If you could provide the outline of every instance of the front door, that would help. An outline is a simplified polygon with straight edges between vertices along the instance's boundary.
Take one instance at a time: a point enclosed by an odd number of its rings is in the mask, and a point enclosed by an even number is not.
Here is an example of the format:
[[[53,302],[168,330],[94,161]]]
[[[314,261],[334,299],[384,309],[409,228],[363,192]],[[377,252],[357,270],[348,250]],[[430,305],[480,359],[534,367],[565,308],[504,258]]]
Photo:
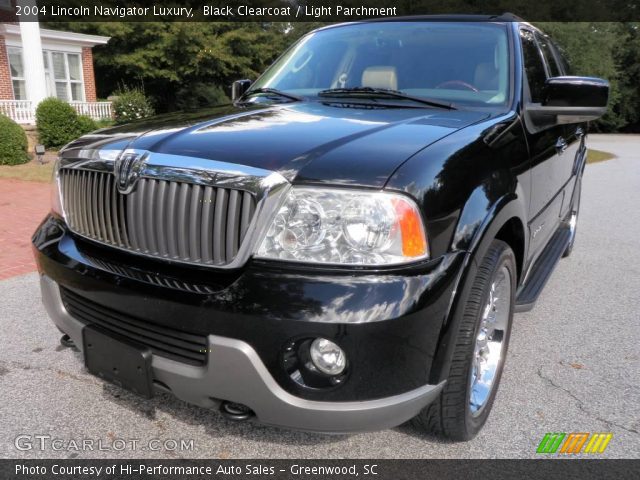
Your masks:
[[[560,223],[565,186],[571,180],[575,157],[578,147],[575,132],[571,133],[577,127],[569,125],[556,125],[539,128],[528,125],[526,129],[532,168],[531,172],[532,188],[529,215],[530,253],[529,257],[532,261],[541,253]],[[524,103],[541,103],[544,84],[547,78],[563,74],[554,57],[548,52],[548,59],[542,54],[545,50],[544,37],[527,28],[522,28],[520,33],[526,77],[528,88],[525,88]]]

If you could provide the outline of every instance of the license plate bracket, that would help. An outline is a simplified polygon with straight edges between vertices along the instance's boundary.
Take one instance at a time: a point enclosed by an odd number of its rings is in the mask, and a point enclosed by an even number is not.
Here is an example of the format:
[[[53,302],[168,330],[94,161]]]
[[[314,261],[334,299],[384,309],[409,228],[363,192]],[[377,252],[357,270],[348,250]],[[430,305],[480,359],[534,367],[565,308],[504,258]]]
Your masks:
[[[86,325],[82,331],[83,348],[85,365],[89,372],[123,388],[146,398],[152,398],[153,392],[152,374],[151,370],[152,352],[148,347],[132,341],[128,338],[95,325]]]

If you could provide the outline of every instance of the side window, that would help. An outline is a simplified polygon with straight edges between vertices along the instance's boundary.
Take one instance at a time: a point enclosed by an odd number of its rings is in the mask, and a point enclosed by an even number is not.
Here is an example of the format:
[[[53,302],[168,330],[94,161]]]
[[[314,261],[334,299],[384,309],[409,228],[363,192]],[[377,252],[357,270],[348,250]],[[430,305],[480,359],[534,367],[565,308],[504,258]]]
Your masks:
[[[572,75],[571,67],[564,53],[564,50],[557,45],[557,44],[550,40],[550,45],[552,49],[555,53],[555,56],[558,62],[562,75]]]
[[[537,103],[541,103],[542,92],[546,79],[546,73],[542,57],[534,36],[533,32],[522,29],[520,33],[523,51],[524,61],[524,66],[529,86],[532,102]]]
[[[551,44],[550,40],[541,35],[536,34],[536,38],[543,52],[543,54],[547,64],[550,77],[554,77],[561,76],[561,71],[559,67],[555,56]]]

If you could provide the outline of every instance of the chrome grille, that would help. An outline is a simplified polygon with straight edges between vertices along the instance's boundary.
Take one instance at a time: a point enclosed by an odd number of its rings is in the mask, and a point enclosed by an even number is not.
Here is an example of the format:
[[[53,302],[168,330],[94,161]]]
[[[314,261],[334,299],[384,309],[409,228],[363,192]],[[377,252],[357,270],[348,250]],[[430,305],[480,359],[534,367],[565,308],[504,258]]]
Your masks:
[[[69,227],[75,232],[98,242],[139,253],[183,262],[210,265],[226,265],[234,259],[243,241],[256,209],[256,201],[251,193],[239,190],[151,178],[140,178],[134,191],[128,194],[119,194],[113,173],[87,170],[62,168],[59,172],[63,206]]]

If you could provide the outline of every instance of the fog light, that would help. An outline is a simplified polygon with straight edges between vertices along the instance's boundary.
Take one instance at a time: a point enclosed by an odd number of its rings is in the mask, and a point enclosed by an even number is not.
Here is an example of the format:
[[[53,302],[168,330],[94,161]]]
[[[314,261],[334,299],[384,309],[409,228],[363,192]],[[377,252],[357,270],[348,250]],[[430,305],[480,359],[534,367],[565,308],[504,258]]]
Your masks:
[[[346,356],[343,350],[337,345],[329,340],[322,338],[317,338],[312,343],[310,347],[310,353],[311,359],[315,367],[321,372],[328,375],[337,375],[343,372],[346,366]]]

